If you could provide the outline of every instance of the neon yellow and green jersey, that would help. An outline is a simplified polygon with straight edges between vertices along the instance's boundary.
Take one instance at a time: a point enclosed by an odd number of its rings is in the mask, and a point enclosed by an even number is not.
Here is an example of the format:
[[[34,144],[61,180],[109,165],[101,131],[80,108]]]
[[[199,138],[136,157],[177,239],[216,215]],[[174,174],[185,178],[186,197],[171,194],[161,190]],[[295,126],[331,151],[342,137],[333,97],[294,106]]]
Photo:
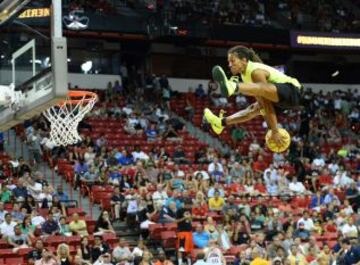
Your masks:
[[[241,75],[242,79],[244,83],[254,83],[252,80],[252,72],[255,70],[259,69],[267,71],[269,74],[268,80],[269,82],[274,84],[279,83],[290,83],[296,87],[301,88],[301,85],[297,79],[286,75],[274,68],[264,64],[250,61],[248,61],[248,62],[245,73]]]

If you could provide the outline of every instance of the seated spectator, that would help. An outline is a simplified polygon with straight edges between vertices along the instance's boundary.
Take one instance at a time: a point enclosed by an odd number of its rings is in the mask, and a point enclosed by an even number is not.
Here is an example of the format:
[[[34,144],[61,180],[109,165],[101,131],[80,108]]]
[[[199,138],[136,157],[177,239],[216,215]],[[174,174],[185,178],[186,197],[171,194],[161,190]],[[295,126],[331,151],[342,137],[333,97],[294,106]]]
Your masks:
[[[7,239],[8,244],[12,246],[13,247],[13,251],[16,252],[21,248],[29,248],[27,247],[31,246],[31,241],[29,237],[25,234],[22,231],[20,225],[16,225],[14,228],[14,235],[9,236]]]
[[[189,160],[186,157],[186,155],[184,151],[182,146],[180,145],[178,145],[175,150],[173,154],[173,159],[176,164],[189,164]]]
[[[164,206],[163,205],[162,209],[160,213],[160,216],[159,223],[171,223],[176,221],[177,211],[176,203],[174,202],[170,202],[168,207]]]
[[[132,153],[132,154],[134,161],[141,160],[148,160],[149,158],[149,157],[146,153],[141,150],[140,151],[140,146],[136,146],[133,152]]]
[[[345,224],[341,227],[341,231],[344,237],[344,238],[348,238],[352,239],[354,238],[358,238],[358,228],[354,225],[354,221],[352,217],[350,217],[346,219]]]
[[[239,94],[239,96],[238,94],[235,98],[236,105],[241,109],[245,108],[248,104],[248,102],[245,96]]]
[[[71,264],[70,259],[70,249],[68,245],[64,243],[58,245],[56,253],[57,255],[57,259],[60,265],[69,265]]]
[[[129,262],[132,260],[132,256],[131,252],[124,239],[120,238],[119,241],[119,245],[113,249],[112,255],[116,263],[125,262]]]
[[[0,202],[6,203],[10,202],[12,194],[12,192],[8,189],[7,185],[2,185],[1,188],[0,198]]]
[[[94,265],[112,265],[113,263],[111,262],[112,260],[111,254],[109,253],[105,253],[100,256],[99,257],[93,264]]]
[[[29,215],[27,215],[24,219],[21,225],[20,225],[22,232],[23,233],[28,236],[31,240],[35,238],[34,234],[35,232],[36,226],[31,223],[31,216]]]
[[[158,133],[156,129],[156,125],[155,124],[151,124],[149,128],[145,130],[145,134],[147,138],[147,141],[152,142],[156,141],[157,139],[158,141]]]
[[[110,221],[109,213],[106,211],[102,211],[96,223],[95,230],[96,234],[111,233],[115,233],[115,232]],[[81,233],[85,233],[84,229],[83,232]]]
[[[104,243],[103,239],[101,235],[94,235],[94,244],[92,247],[91,252],[92,260],[96,260],[95,261],[102,255],[108,252],[110,249],[109,245],[105,242]]]
[[[59,264],[57,259],[55,255],[53,255],[51,251],[46,251],[48,250],[44,249],[41,259],[35,261],[35,265],[57,265]]]
[[[11,213],[6,213],[4,219],[4,223],[3,221],[0,225],[0,233],[3,239],[5,239],[14,235],[14,227],[17,225],[15,221],[12,220],[12,218]]]
[[[13,208],[11,212],[12,218],[15,222],[19,223],[23,222],[25,215],[22,211],[21,213],[20,206],[20,204],[18,203],[14,203],[13,206]]]
[[[297,228],[294,232],[294,237],[297,237],[302,239],[303,240],[308,240],[310,237],[310,231],[305,229],[305,224],[302,222],[301,221],[298,225],[298,230]]]
[[[37,227],[42,225],[46,221],[45,218],[40,215],[36,208],[35,207],[32,211],[31,216],[31,223]]]
[[[296,176],[295,175],[292,179],[292,180],[289,184],[289,190],[295,194],[304,194],[306,192],[306,188],[305,187],[302,183],[298,181]]]
[[[201,248],[201,249],[205,248],[209,246],[210,236],[207,232],[203,230],[203,226],[200,224],[199,223],[196,227],[196,232],[193,233],[193,243],[196,248]]]
[[[137,246],[133,248],[132,255],[134,258],[135,259],[137,257],[142,257],[145,250],[147,250],[147,248],[143,240],[139,240]]]
[[[287,260],[288,261],[290,265],[303,264],[307,264],[307,262],[305,256],[304,256],[296,245],[292,245],[290,250],[290,254],[288,255]]]
[[[79,235],[83,237],[84,236],[88,236],[87,226],[85,221],[84,220],[80,220],[79,215],[76,213],[75,212],[72,216],[72,219],[74,219],[70,222],[69,227],[72,233],[74,233],[74,235]]]
[[[80,244],[81,245],[77,246],[77,256],[79,256],[82,260],[86,261],[90,261],[92,257],[92,249],[89,244],[89,241],[87,236],[85,236],[80,239]]]
[[[41,239],[37,239],[35,242],[35,246],[33,250],[32,250],[27,254],[26,258],[29,264],[34,264],[35,262],[36,261],[41,259],[43,254],[45,250],[44,248],[44,244],[42,240]]]
[[[66,218],[65,216],[61,216],[59,219],[59,234],[63,236],[70,236],[72,235],[72,231],[71,231],[69,226],[66,222]]]
[[[209,210],[212,211],[221,211],[223,208],[225,204],[224,198],[220,197],[220,192],[215,190],[214,197],[210,198],[209,201]]]
[[[157,186],[157,190],[152,194],[152,198],[154,205],[157,205],[161,207],[163,206],[165,202],[168,197],[168,196],[167,192],[163,189],[163,184],[158,184]]]
[[[234,145],[237,145],[238,142],[240,142],[247,137],[247,132],[244,128],[243,126],[235,126],[231,131],[231,138]]]
[[[201,98],[206,96],[206,94],[202,84],[199,84],[197,88],[195,90],[195,94],[196,96]],[[210,86],[210,81],[209,84]]]
[[[110,202],[113,208],[113,212],[115,213],[115,219],[120,219],[120,217],[122,209],[122,205],[124,204],[125,198],[120,192],[120,188],[115,186],[114,191]]]
[[[298,220],[297,225],[297,227],[298,229],[301,223],[304,224],[305,229],[311,232],[313,230],[314,224],[312,219],[309,215],[309,212],[308,211],[304,211],[303,216],[303,217]]]
[[[17,183],[16,188],[12,190],[12,194],[14,195],[16,201],[18,201],[20,198],[25,199],[28,195],[28,191],[26,187],[24,187],[24,179],[22,178],[20,178]]]
[[[59,227],[57,222],[54,218],[52,213],[50,211],[47,218],[47,219],[42,225],[41,227],[42,231],[45,235],[56,235],[59,231]]]
[[[340,205],[340,201],[336,194],[335,195],[334,189],[330,188],[327,192],[324,198],[324,204],[328,204],[335,203],[335,205]]]

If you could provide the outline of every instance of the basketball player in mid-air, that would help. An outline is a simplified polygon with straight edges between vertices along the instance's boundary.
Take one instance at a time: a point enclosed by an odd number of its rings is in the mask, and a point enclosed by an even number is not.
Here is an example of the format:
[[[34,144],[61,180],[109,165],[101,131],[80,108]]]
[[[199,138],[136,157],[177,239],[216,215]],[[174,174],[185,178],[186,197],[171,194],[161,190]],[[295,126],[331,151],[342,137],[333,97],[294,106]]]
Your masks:
[[[233,76],[229,80],[223,70],[220,66],[215,66],[212,71],[213,79],[219,83],[222,94],[228,97],[238,93],[248,96],[255,97],[256,101],[245,109],[238,112],[230,116],[224,118],[214,115],[207,107],[204,111],[204,117],[210,124],[215,133],[220,134],[223,130],[225,126],[246,122],[260,115],[263,116],[271,132],[271,138],[277,145],[281,145],[285,144],[286,140],[279,132],[276,112],[274,108],[285,109],[289,109],[299,107],[301,103],[301,94],[302,86],[297,79],[291,77],[286,75],[274,68],[264,64],[259,57],[253,50],[243,46],[235,46],[228,51],[228,65]],[[241,75],[243,83],[239,83],[236,76]]]

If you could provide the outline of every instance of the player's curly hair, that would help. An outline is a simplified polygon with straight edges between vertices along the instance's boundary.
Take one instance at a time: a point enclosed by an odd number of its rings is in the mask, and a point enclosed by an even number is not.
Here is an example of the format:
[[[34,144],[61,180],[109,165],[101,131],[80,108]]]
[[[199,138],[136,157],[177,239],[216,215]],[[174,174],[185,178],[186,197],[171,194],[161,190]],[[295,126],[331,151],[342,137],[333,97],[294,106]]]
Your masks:
[[[239,59],[243,59],[244,58],[251,61],[255,62],[259,62],[262,63],[262,61],[260,57],[256,54],[254,50],[241,45],[238,45],[233,47],[228,50],[228,54],[235,54]]]

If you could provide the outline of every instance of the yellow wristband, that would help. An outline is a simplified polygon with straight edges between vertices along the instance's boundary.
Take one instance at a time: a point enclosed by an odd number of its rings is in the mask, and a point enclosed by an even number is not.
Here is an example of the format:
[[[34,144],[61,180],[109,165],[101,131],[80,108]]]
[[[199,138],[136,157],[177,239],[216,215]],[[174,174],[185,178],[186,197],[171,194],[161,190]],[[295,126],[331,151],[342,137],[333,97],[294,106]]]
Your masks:
[[[266,112],[265,109],[260,109],[260,114],[263,116],[265,116]]]

